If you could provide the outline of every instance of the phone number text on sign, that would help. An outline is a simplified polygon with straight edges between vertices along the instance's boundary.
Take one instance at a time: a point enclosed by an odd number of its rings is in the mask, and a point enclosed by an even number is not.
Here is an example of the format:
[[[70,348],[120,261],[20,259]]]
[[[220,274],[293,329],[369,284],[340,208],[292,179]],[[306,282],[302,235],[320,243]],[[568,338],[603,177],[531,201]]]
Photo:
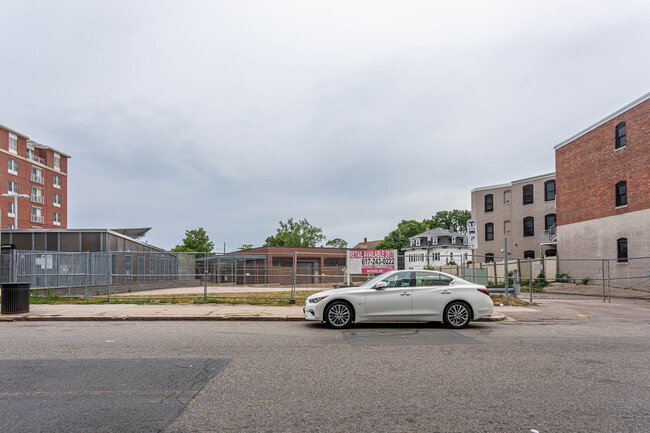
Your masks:
[[[391,271],[397,269],[397,250],[349,250],[349,261],[350,273],[355,274],[382,273]]]

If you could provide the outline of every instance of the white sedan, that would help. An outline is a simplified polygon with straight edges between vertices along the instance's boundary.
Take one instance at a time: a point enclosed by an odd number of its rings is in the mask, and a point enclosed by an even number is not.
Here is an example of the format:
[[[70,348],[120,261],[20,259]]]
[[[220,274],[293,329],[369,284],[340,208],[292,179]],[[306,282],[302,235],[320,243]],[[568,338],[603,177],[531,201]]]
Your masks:
[[[458,329],[466,327],[471,320],[491,315],[493,311],[493,303],[485,286],[474,284],[454,276],[437,271],[416,271],[400,270],[382,274],[359,286],[327,290],[310,296],[306,300],[304,311],[306,320],[326,322],[330,327],[340,329],[349,327],[353,323],[382,321],[383,322],[443,322],[449,327]]]

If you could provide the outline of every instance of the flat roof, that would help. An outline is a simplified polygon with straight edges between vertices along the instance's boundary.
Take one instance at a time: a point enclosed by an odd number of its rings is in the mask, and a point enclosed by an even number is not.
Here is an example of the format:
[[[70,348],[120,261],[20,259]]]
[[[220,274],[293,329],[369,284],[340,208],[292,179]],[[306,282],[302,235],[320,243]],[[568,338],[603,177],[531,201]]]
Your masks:
[[[47,234],[48,233],[108,233],[116,236],[159,251],[164,252],[169,252],[163,248],[152,245],[111,229],[107,229],[102,229],[2,229],[2,233],[43,233]],[[128,230],[127,228],[122,230]]]
[[[644,102],[650,98],[650,91],[644,95],[628,104],[611,114],[590,126],[558,144],[554,146],[554,149],[557,150],[600,126],[616,117],[634,107]]]
[[[506,183],[475,188],[471,190],[471,193],[487,190],[512,186],[514,184],[528,182],[541,179],[546,177],[555,176],[555,172],[553,172],[544,174],[516,180]]]

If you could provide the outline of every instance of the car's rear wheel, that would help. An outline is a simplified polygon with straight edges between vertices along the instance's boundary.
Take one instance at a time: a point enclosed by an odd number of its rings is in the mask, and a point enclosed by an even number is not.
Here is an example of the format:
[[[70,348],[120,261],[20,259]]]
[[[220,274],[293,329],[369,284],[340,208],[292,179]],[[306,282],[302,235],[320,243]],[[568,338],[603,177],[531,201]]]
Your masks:
[[[471,319],[471,312],[469,307],[465,303],[461,302],[451,302],[445,309],[443,316],[444,321],[447,326],[452,328],[457,329],[465,328],[469,323]]]
[[[353,318],[353,312],[350,305],[341,301],[335,301],[326,308],[325,315],[325,322],[331,327],[335,329],[343,329],[348,327],[352,324]]]

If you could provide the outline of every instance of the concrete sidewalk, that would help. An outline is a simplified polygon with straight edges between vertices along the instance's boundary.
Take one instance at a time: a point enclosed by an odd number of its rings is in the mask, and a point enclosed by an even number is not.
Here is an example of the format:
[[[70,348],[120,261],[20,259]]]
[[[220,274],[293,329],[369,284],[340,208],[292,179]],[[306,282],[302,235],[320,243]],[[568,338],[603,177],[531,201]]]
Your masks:
[[[290,321],[304,321],[303,305],[283,307],[279,306],[264,306],[220,304],[185,305],[163,304],[155,305],[117,304],[96,304],[88,305],[60,304],[56,305],[42,304],[30,305],[30,313],[0,315],[0,321],[111,321],[130,320],[134,321],[167,320],[195,320]],[[515,307],[495,307],[495,311],[492,317],[479,319],[483,321],[501,321],[510,319],[505,314],[510,308],[515,308],[519,311],[527,310],[534,312],[534,308]]]

